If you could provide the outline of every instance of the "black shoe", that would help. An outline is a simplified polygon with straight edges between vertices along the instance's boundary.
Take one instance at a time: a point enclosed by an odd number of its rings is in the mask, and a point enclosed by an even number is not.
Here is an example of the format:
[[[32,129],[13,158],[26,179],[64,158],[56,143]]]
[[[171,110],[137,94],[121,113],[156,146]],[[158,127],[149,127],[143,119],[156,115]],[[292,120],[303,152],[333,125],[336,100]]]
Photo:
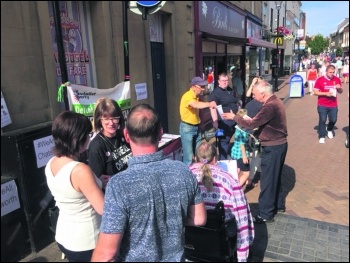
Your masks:
[[[253,217],[253,222],[256,223],[260,224],[263,223],[270,223],[274,222],[274,218],[269,219],[265,219],[263,218],[259,215]]]
[[[286,209],[277,209],[277,213],[285,213],[286,211]]]

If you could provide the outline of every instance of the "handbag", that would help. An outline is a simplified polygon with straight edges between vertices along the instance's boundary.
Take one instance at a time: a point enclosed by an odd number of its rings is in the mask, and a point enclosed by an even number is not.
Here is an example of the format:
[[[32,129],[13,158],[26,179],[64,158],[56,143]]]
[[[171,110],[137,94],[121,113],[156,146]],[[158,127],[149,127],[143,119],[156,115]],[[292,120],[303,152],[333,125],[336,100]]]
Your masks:
[[[56,228],[59,215],[59,208],[56,206],[48,209],[49,221],[49,227],[53,233],[56,233]]]

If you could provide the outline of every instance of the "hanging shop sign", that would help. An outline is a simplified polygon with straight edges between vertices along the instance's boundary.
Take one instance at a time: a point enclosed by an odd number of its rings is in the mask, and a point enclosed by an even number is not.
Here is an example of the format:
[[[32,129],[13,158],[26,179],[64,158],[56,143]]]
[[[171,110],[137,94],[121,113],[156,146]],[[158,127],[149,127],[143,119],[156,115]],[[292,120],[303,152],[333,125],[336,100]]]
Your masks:
[[[232,9],[231,9],[224,5],[219,2],[213,1],[199,1],[198,7],[199,19],[199,29],[200,31],[209,33],[214,35],[232,37],[241,38],[245,38],[246,29],[245,22],[245,16]]]
[[[283,45],[284,40],[282,39],[285,37],[282,36],[278,36],[280,37],[275,37],[273,40],[273,42],[276,46],[278,44],[279,45]]]

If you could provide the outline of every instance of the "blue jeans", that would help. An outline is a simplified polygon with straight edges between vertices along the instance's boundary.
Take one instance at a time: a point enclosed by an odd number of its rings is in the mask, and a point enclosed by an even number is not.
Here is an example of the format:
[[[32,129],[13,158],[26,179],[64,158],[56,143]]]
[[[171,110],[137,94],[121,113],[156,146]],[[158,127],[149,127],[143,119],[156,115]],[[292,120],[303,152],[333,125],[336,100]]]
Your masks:
[[[180,122],[180,133],[182,145],[183,153],[183,161],[186,165],[190,165],[192,163],[194,154],[196,149],[199,145],[201,141],[201,135],[199,132],[199,127],[186,124],[182,122]]]
[[[318,132],[319,138],[325,138],[326,134],[326,123],[327,117],[328,115],[328,120],[327,131],[332,131],[335,124],[337,120],[337,117],[338,107],[330,107],[318,106],[317,108],[319,116]]]
[[[262,146],[261,159],[261,167],[260,186],[261,190],[259,196],[259,213],[262,218],[267,219],[272,219],[277,209],[285,209],[285,202],[286,194],[283,188],[281,181],[282,174],[282,170],[287,152],[288,146],[287,142],[285,144],[273,146]]]

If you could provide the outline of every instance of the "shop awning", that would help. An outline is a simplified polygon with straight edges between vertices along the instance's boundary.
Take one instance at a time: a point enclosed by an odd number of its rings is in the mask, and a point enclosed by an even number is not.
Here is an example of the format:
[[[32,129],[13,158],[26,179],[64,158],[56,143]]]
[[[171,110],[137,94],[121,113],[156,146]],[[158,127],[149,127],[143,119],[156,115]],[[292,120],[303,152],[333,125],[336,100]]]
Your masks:
[[[249,45],[253,46],[269,48],[276,49],[276,44],[266,41],[256,38],[250,37],[247,40],[247,45]],[[281,49],[282,47],[282,49],[285,47],[280,45],[279,48]]]
[[[210,34],[206,32],[202,32],[202,38],[205,40],[214,41],[214,42],[216,41],[227,44],[233,44],[240,45],[244,46],[246,43],[245,44],[246,39],[244,38],[238,38],[234,37],[222,36]]]

